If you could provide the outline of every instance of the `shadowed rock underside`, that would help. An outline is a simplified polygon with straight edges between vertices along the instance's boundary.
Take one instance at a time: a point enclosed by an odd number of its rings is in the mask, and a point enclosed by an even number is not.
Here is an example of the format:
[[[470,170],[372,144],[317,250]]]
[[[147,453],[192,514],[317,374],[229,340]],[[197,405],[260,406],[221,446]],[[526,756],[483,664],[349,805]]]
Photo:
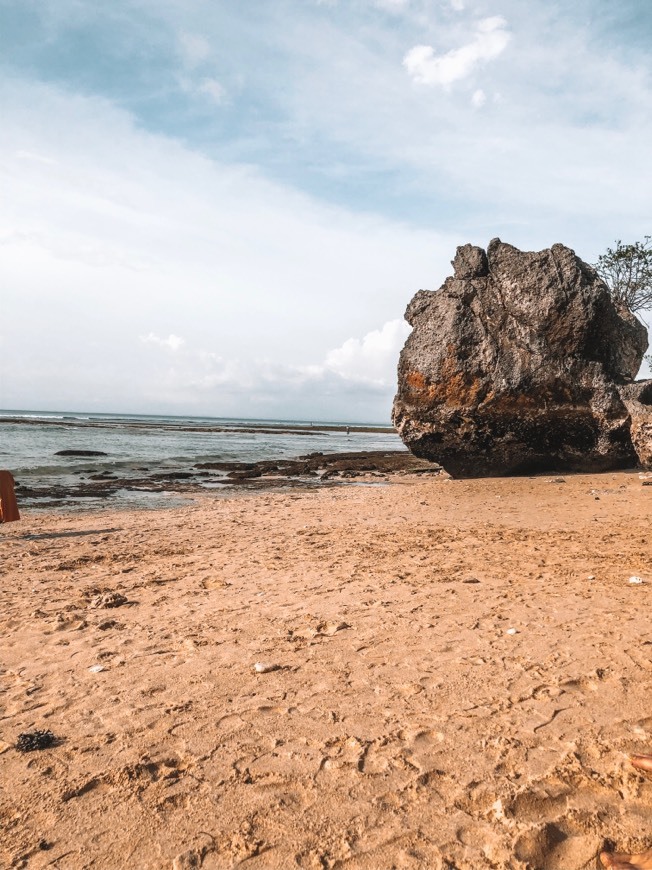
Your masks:
[[[652,463],[652,382],[633,382],[648,344],[646,328],[628,309],[616,307],[604,282],[570,249],[560,244],[540,252],[523,252],[495,238],[485,251],[469,244],[459,248],[453,262],[454,272],[437,292],[419,290],[404,315],[413,328],[400,356],[393,422],[403,440],[416,456],[440,463],[454,476],[465,477],[517,474],[551,470],[596,471]]]

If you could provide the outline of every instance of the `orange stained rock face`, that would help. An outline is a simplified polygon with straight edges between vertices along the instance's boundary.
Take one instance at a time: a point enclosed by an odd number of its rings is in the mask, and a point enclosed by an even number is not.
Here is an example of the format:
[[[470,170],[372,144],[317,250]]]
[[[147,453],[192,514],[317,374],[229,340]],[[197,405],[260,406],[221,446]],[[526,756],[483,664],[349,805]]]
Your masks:
[[[10,472],[5,470],[0,470],[0,522],[10,522],[19,520],[20,516],[15,495],[14,479]]]
[[[464,373],[453,370],[454,362],[448,359],[442,368],[441,380],[430,384],[421,372],[415,371],[408,373],[406,380],[409,389],[410,401],[414,404],[421,405],[444,404],[455,407],[463,407],[476,404],[482,386],[479,379],[470,377]]]
[[[440,404],[461,408],[468,407],[486,408],[503,413],[520,413],[526,410],[540,409],[543,401],[551,407],[573,405],[571,392],[568,385],[560,381],[541,393],[533,394],[508,392],[498,393],[494,390],[488,390],[479,378],[457,370],[453,359],[450,355],[442,365],[440,379],[435,382],[429,382],[423,374],[416,370],[409,372],[405,379],[409,392],[409,397],[412,404],[425,406]]]

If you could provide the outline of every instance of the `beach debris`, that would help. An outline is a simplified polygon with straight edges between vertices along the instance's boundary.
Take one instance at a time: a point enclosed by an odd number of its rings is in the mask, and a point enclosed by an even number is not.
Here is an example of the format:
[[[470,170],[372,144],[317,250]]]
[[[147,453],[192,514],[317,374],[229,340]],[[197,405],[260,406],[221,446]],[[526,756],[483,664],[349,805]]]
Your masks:
[[[595,579],[595,575],[588,575],[587,579],[590,581],[596,580]]]
[[[99,673],[105,670],[104,666],[100,664],[96,664],[96,665],[91,666],[88,668],[89,672],[95,673]]]
[[[15,747],[19,752],[29,752],[48,748],[55,744],[56,738],[52,731],[48,730],[37,730],[39,729],[19,734]]]
[[[512,627],[506,630],[506,634],[511,635],[515,635],[519,632],[518,631],[517,629]]]
[[[112,591],[100,594],[94,597],[91,602],[91,607],[98,608],[114,608],[122,606],[128,603],[128,599],[122,594],[118,592]]]
[[[646,328],[632,313],[612,300],[608,287],[588,264],[562,243],[538,252],[524,252],[495,238],[486,250],[470,244],[458,247],[452,264],[454,272],[437,291],[419,290],[407,307],[405,318],[413,328],[401,353],[398,370],[398,389],[393,408],[393,423],[404,442],[416,456],[439,463],[455,477],[494,476],[560,468],[587,472],[652,464],[652,380],[633,382],[649,342]]]
[[[642,577],[634,575],[633,575],[628,578],[628,583],[632,585],[641,585],[645,583],[645,581]]]
[[[281,669],[280,665],[273,663],[257,662],[253,665],[253,669],[255,673],[263,674],[273,672]]]

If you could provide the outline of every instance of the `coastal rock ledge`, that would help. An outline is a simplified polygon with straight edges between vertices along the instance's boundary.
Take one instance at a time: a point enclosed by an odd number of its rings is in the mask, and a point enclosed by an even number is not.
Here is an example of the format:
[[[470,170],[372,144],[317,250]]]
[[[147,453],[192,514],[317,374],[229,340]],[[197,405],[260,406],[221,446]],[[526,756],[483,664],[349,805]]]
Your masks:
[[[554,470],[596,471],[652,464],[652,381],[634,382],[648,344],[646,328],[633,314],[613,302],[608,289],[592,268],[560,243],[540,252],[523,252],[495,238],[486,251],[470,244],[459,247],[452,263],[454,272],[437,292],[419,290],[408,306],[405,317],[413,329],[401,353],[398,370],[398,389],[393,408],[393,422],[404,442],[416,456],[437,462],[455,477],[496,476]]]

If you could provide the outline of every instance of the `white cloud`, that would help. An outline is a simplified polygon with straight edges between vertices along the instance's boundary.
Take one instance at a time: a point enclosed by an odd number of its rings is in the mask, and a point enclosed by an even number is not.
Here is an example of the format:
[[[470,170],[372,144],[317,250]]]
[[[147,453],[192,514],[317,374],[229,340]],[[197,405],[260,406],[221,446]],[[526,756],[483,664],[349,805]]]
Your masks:
[[[179,51],[184,62],[187,66],[192,68],[201,64],[209,58],[211,54],[211,49],[210,44],[206,38],[200,35],[186,32],[182,32],[179,37]]]
[[[140,341],[145,344],[150,344],[167,349],[173,352],[177,351],[185,344],[185,340],[181,337],[171,334],[166,338],[162,338],[151,332],[146,335],[140,336]]]
[[[327,352],[321,360],[299,364],[286,363],[267,357],[230,357],[211,350],[199,350],[187,347],[179,348],[172,365],[167,362],[153,365],[151,360],[140,360],[135,377],[142,378],[142,387],[160,406],[218,408],[220,413],[242,414],[242,404],[246,403],[250,413],[275,413],[282,416],[289,400],[302,407],[304,416],[339,417],[347,416],[343,402],[353,402],[349,415],[353,412],[353,407],[377,410],[359,410],[358,419],[378,418],[378,407],[388,409],[395,391],[398,357],[410,329],[403,319],[395,319],[359,338],[350,338],[334,349]],[[140,338],[144,343],[167,347],[174,336],[166,341],[151,333]]]
[[[452,8],[456,11],[463,11],[465,7],[464,0],[450,0],[450,4]]]
[[[477,89],[473,94],[471,98],[471,104],[476,108],[481,108],[486,102],[487,98],[485,92],[481,89]]]
[[[204,78],[197,88],[199,92],[208,96],[216,103],[219,105],[223,104],[226,98],[226,91],[222,84],[214,78]]]
[[[478,23],[474,40],[461,47],[450,51],[445,54],[437,56],[431,46],[417,45],[404,56],[403,64],[413,81],[420,84],[448,87],[453,83],[470,75],[478,64],[494,59],[503,52],[510,40],[510,35],[506,28],[507,23],[503,17],[496,16],[483,19]]]
[[[395,319],[385,323],[382,328],[368,333],[361,339],[350,338],[339,347],[329,352],[325,358],[324,368],[333,372],[347,379],[373,382],[381,386],[393,385],[395,381],[397,360],[401,349],[410,331],[408,324],[402,319]]]

